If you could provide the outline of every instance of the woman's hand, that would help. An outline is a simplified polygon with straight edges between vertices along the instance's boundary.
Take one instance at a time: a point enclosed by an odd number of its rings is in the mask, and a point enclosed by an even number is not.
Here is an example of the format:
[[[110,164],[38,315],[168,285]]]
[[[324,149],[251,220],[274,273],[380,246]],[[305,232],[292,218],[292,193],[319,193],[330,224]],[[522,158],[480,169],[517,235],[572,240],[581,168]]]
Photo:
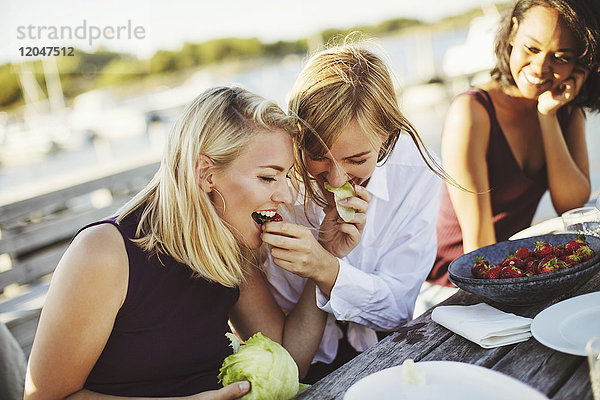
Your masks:
[[[579,66],[575,66],[571,76],[555,89],[546,91],[539,96],[537,108],[539,113],[543,115],[555,114],[560,108],[575,98],[581,89],[589,73],[590,72]]]
[[[339,268],[339,264],[337,258],[324,248],[317,240],[309,228],[291,223],[281,222],[270,222],[263,225],[262,241],[272,246],[270,252],[276,265],[294,274],[314,280],[322,291],[329,294],[335,282]]]
[[[204,392],[194,396],[194,400],[230,400],[237,399],[249,392],[250,388],[250,383],[247,381],[239,381],[226,386],[220,389]]]
[[[192,400],[230,400],[237,399],[249,392],[251,386],[249,381],[239,381],[226,386],[220,389],[207,391],[189,396],[163,398],[166,400],[181,400],[185,399]],[[107,395],[87,390],[82,390],[67,397],[67,400],[106,400],[129,399],[132,397],[127,397]],[[155,398],[137,397],[135,398],[140,400],[145,399],[151,400]]]
[[[331,196],[331,203],[328,207],[324,208],[325,216],[321,224],[319,232],[319,242],[325,249],[338,258],[344,258],[360,241],[362,232],[366,223],[366,215],[371,197],[368,191],[364,187],[356,185],[355,190],[358,197],[351,197],[340,201],[340,205],[347,207],[354,208],[356,211],[354,218],[348,222],[343,221],[339,216],[336,207],[333,203],[333,196]]]
[[[220,389],[208,391],[188,396],[180,397],[173,397],[163,398],[166,400],[181,400],[185,399],[194,400],[230,400],[237,399],[249,392],[251,386],[249,381],[239,381],[226,386]],[[107,395],[87,390],[84,389],[67,397],[67,400],[106,400],[129,399],[132,397],[127,397]],[[136,397],[136,399],[147,399],[144,397]],[[150,400],[154,398],[146,398]]]

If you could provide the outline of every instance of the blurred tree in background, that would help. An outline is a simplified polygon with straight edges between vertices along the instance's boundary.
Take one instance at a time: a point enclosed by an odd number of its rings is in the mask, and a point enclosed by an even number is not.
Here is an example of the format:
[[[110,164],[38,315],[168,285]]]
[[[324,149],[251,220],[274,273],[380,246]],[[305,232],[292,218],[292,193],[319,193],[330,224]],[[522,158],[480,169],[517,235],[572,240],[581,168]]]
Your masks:
[[[176,52],[163,50],[160,50],[155,53],[151,59],[151,66],[150,73],[161,73],[175,71],[177,68],[178,61],[178,57]]]
[[[412,26],[423,25],[419,20],[402,18],[397,18],[395,19],[387,20],[376,25],[372,26],[357,26],[347,29],[338,29],[332,28],[322,31],[320,35],[323,43],[334,44],[338,43],[344,39],[349,33],[356,32],[366,33],[370,35],[378,36],[395,32],[401,31]]]
[[[14,67],[11,63],[0,66],[0,86],[3,90],[0,90],[0,107],[4,107],[8,105],[19,104],[22,96],[20,84],[19,84],[17,75],[13,70]]]

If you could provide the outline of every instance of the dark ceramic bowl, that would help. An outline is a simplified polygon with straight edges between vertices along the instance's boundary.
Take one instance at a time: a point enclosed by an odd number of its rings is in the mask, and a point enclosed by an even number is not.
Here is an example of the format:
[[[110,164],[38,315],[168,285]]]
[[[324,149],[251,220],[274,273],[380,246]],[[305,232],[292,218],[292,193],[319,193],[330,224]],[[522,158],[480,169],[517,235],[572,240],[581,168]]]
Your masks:
[[[594,257],[584,262],[568,268],[549,273],[525,277],[490,280],[472,277],[471,269],[477,256],[486,258],[491,264],[497,265],[511,252],[523,247],[534,249],[536,241],[544,241],[553,245],[563,244],[573,239],[574,234],[549,234],[493,244],[463,255],[453,261],[449,266],[449,278],[455,285],[464,290],[496,302],[517,305],[527,305],[549,300],[556,298],[586,281],[600,269],[600,238],[593,236],[586,236],[586,240],[595,253]]]

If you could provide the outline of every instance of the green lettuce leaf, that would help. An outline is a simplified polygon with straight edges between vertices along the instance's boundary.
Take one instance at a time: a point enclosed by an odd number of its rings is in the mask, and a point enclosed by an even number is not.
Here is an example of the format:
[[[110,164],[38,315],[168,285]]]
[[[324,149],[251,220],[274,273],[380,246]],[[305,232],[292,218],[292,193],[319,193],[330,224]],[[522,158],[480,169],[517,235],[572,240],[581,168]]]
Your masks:
[[[351,184],[348,181],[338,188],[334,188],[326,181],[324,185],[328,191],[333,192],[336,205],[336,208],[340,217],[346,222],[351,221],[354,217],[356,210],[350,207],[346,207],[339,205],[339,201],[346,198],[352,197],[356,197],[356,194]]]

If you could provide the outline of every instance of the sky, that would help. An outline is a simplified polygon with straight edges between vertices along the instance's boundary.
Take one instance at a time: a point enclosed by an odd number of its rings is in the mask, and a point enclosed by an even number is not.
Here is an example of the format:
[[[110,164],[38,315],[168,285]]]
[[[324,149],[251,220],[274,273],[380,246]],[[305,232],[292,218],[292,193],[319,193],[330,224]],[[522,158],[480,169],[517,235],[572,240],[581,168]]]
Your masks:
[[[47,46],[74,46],[90,52],[102,45],[112,50],[132,53],[142,58],[148,58],[159,49],[176,50],[186,41],[196,43],[216,38],[229,37],[256,37],[266,42],[304,38],[327,28],[345,28],[362,24],[375,24],[391,18],[414,18],[429,22],[476,7],[495,2],[491,0],[345,0],[341,1],[321,0],[230,0],[226,1],[154,0],[53,0],[1,0],[0,33],[5,40],[0,41],[0,63],[8,61],[24,61],[27,57],[21,54],[20,47]]]

